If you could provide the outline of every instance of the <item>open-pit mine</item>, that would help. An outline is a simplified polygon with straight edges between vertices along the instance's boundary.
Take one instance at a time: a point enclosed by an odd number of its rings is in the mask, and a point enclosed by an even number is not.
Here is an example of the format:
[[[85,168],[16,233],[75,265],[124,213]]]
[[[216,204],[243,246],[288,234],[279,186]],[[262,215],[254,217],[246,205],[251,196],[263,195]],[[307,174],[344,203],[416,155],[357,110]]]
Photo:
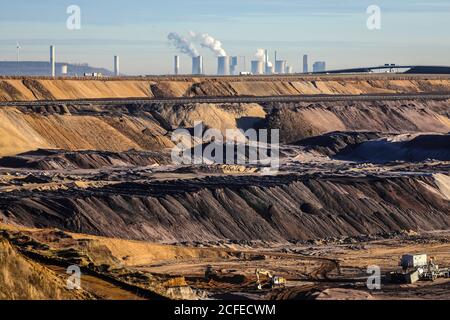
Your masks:
[[[60,78],[0,78],[0,299],[246,299],[263,300],[310,299],[450,299],[450,281],[446,267],[450,267],[450,76],[375,74],[369,75],[114,78],[94,79]],[[234,163],[197,159],[191,163],[173,163],[173,148],[181,142],[191,149],[226,148],[226,142],[209,138],[173,139],[177,131],[193,132],[199,121],[207,129],[226,134],[227,130],[279,131],[278,166],[275,171],[261,161]],[[390,281],[394,272],[401,275],[400,258],[407,254],[427,254],[427,270],[440,266],[429,281],[408,281],[406,267],[404,283]],[[75,266],[81,270],[81,282],[76,291],[68,285],[67,269]],[[376,268],[381,271],[379,282],[370,282]],[[243,135],[236,143],[247,143]]]

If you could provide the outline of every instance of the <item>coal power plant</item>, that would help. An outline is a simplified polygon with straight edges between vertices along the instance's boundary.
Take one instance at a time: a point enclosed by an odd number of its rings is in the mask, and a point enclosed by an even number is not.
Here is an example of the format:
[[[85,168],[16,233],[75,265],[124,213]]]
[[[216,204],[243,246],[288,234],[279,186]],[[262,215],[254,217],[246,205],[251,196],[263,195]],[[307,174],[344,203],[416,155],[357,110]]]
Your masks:
[[[197,47],[198,46],[209,51],[216,57],[217,65],[217,76],[244,75],[259,75],[290,74],[294,73],[294,68],[288,64],[287,59],[278,59],[277,51],[275,51],[273,62],[269,57],[269,50],[265,49],[257,49],[254,59],[251,62],[251,72],[248,72],[246,64],[246,56],[234,56],[228,55],[221,42],[207,33],[198,33],[190,31],[188,35],[181,35],[175,32],[170,33],[167,38],[171,45],[180,53],[188,55],[192,60],[192,75],[199,75],[208,74],[204,68],[204,59]],[[174,62],[174,74],[179,76],[180,70],[180,57],[176,54]]]

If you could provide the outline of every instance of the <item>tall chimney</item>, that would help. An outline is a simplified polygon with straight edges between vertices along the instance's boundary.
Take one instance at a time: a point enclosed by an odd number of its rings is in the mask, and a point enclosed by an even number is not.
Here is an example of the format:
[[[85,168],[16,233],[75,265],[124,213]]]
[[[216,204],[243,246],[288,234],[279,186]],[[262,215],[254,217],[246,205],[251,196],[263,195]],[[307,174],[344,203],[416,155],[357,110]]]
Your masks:
[[[305,54],[303,57],[303,73],[307,73],[309,72],[308,68],[309,70],[308,65],[308,55]]]
[[[180,67],[180,58],[177,54],[174,58],[174,73],[175,75],[179,75]]]
[[[120,60],[119,56],[115,55],[114,58],[114,74],[116,77],[120,75]]]
[[[50,68],[51,76],[54,77],[55,77],[56,73],[56,69],[55,66],[56,62],[55,55],[55,48],[52,44],[50,47]]]

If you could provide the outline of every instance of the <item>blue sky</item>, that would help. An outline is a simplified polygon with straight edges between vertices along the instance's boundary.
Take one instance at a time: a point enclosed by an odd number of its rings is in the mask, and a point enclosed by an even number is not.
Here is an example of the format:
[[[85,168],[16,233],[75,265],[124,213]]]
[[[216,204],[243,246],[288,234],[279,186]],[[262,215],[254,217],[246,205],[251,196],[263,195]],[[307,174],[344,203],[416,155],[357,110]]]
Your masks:
[[[192,31],[209,33],[221,41],[229,54],[246,56],[249,61],[257,48],[266,48],[272,51],[278,50],[279,56],[288,60],[297,72],[300,68],[300,54],[308,53],[311,61],[325,60],[331,69],[346,67],[392,63],[450,65],[450,0],[221,0],[167,0],[163,1],[147,0],[37,0],[20,0],[8,1],[0,0],[0,60],[14,60],[16,52],[15,47],[16,39],[22,45],[22,60],[48,60],[48,45],[52,43],[57,46],[58,60],[68,62],[87,62],[93,65],[112,68],[114,54],[120,54],[122,72],[130,74],[153,74],[168,73],[172,71],[172,56],[177,52],[167,44],[166,37],[169,32],[187,33]],[[66,28],[66,8],[73,4],[80,6],[82,13],[82,30],[71,31]],[[366,28],[367,7],[374,3],[382,8],[382,30],[371,31]],[[215,58],[210,52],[200,49],[205,58],[207,72],[215,72]],[[182,71],[190,72],[190,59],[186,55],[182,60]]]

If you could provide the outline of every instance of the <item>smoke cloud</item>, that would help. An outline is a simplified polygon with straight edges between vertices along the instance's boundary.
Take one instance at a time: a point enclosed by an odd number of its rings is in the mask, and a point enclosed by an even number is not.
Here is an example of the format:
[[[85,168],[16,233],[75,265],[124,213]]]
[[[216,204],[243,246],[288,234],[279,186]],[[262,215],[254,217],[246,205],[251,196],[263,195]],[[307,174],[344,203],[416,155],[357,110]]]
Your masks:
[[[206,33],[205,34],[201,34],[190,31],[190,37],[195,41],[199,43],[202,47],[207,48],[214,52],[215,56],[227,56],[227,54],[223,47],[221,42],[210,35]]]
[[[174,32],[172,32],[167,37],[171,44],[181,52],[187,54],[192,57],[196,57],[199,56],[199,52],[197,50],[195,46],[191,41],[184,37]]]

